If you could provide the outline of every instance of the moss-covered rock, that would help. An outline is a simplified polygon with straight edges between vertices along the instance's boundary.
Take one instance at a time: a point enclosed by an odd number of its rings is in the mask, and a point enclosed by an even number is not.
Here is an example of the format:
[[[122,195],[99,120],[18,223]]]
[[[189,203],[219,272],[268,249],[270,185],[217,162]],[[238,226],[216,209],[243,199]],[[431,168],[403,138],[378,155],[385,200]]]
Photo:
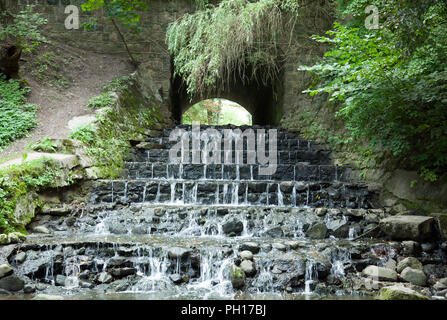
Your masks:
[[[243,270],[235,265],[232,265],[231,269],[230,267],[230,278],[233,288],[238,289],[242,289],[245,285],[246,276]]]
[[[379,300],[429,300],[429,298],[409,288],[399,285],[395,285],[393,286],[383,287],[375,298]]]

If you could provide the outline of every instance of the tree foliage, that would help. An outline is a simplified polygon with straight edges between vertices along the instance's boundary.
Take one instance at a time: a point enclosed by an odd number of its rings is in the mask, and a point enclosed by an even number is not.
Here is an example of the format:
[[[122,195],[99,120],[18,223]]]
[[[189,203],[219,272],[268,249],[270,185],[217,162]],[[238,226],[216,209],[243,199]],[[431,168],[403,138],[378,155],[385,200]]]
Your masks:
[[[140,20],[140,16],[138,12],[145,10],[148,8],[146,0],[87,0],[82,6],[83,11],[93,11],[102,9],[106,15],[107,19],[111,22],[118,33],[121,39],[132,62],[137,65],[137,63],[129,48],[124,36],[119,26],[121,24],[129,28],[135,33],[139,33],[141,29],[138,23]],[[98,22],[93,21],[84,25],[89,29],[93,27]]]
[[[46,24],[47,20],[45,19],[38,13],[33,12],[33,6],[28,5],[25,9],[16,14],[6,11],[0,13],[0,41],[11,43],[24,49],[25,52],[30,51],[36,47],[40,43],[47,40],[41,33],[41,26]]]
[[[279,61],[283,53],[279,44],[289,35],[286,31],[293,27],[299,7],[299,1],[287,0],[260,0],[256,1],[242,0],[222,0],[217,6],[202,1],[202,9],[192,14],[188,14],[170,25],[167,32],[167,40],[169,49],[174,59],[175,74],[185,79],[188,93],[192,96],[218,87],[223,89],[231,80],[236,73],[243,81],[255,80],[266,83],[278,75]]]
[[[350,15],[354,18],[344,25],[335,22],[334,28],[323,37],[313,37],[317,41],[331,45],[323,60],[313,66],[300,68],[317,74],[321,81],[318,87],[307,90],[310,94],[329,93],[330,99],[339,106],[337,115],[345,120],[346,126],[354,138],[365,137],[372,147],[379,151],[382,159],[393,158],[401,167],[418,170],[425,179],[435,181],[447,168],[447,5],[444,1],[408,0],[393,2],[382,0],[373,1],[355,0],[345,4],[341,1],[344,16]],[[380,10],[380,30],[368,30],[362,25],[365,18],[364,9],[368,4],[375,4]]]

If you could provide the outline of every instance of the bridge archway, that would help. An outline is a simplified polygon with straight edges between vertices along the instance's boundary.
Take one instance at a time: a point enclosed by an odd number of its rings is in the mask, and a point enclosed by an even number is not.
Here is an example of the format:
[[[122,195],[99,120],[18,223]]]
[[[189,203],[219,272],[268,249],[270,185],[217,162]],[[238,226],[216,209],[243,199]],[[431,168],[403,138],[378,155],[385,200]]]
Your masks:
[[[224,90],[212,90],[205,94],[200,96],[190,97],[186,91],[186,87],[182,79],[177,76],[173,76],[171,80],[171,111],[174,121],[181,124],[182,118],[182,114],[186,111],[193,105],[203,100],[220,98],[232,101],[244,107],[252,116],[252,123],[255,125],[279,125],[283,111],[282,99],[283,93],[282,79],[282,73],[273,83],[263,84],[256,81],[245,82],[235,76],[231,82]]]
[[[212,99],[203,100],[187,109],[182,115],[182,124],[192,124],[196,122],[207,125],[228,125],[243,126],[252,125],[252,115],[242,106],[236,102],[220,98]]]

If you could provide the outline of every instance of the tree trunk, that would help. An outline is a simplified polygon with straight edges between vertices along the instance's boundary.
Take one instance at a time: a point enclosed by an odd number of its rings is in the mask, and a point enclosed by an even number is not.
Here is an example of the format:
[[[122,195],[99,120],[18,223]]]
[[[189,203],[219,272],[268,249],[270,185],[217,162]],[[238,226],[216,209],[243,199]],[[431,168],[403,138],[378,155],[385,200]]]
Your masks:
[[[7,79],[19,79],[19,62],[22,52],[22,48],[18,47],[19,46],[4,44],[0,44],[0,73],[3,73]]]

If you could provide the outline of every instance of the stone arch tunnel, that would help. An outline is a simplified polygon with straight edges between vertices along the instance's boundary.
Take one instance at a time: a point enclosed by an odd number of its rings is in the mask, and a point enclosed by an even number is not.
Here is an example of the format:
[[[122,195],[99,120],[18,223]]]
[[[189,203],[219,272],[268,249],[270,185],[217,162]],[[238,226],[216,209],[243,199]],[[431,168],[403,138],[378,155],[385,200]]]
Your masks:
[[[282,116],[281,86],[282,80],[281,74],[276,80],[266,84],[262,84],[255,80],[249,81],[244,81],[238,76],[234,76],[230,84],[221,90],[211,90],[204,94],[195,96],[191,98],[187,93],[186,86],[181,78],[173,75],[171,79],[170,100],[172,117],[177,123],[181,123],[182,115],[185,112],[193,105],[203,100],[218,98],[230,100],[237,103],[246,109],[252,116],[253,125],[278,125]]]

